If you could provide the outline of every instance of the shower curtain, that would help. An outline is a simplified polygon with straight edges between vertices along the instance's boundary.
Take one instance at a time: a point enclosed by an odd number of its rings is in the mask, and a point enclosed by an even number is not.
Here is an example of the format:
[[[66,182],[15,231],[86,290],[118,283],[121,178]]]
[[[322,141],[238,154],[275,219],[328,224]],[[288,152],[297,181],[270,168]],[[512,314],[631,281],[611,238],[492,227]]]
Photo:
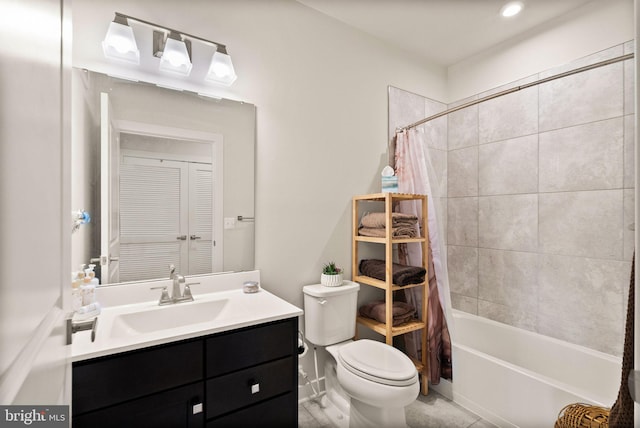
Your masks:
[[[414,129],[397,132],[395,138],[395,170],[398,177],[398,189],[400,193],[426,194],[428,201],[429,294],[428,305],[428,325],[429,381],[435,385],[439,383],[441,377],[452,380],[451,341],[444,310],[448,306],[449,292],[448,276],[446,266],[446,254],[440,222],[437,221],[437,208],[438,198],[441,194],[426,148],[424,133]],[[407,265],[422,266],[422,249],[420,243],[400,244],[399,253],[400,262]],[[404,335],[406,351],[414,358],[421,359],[421,337],[418,331]],[[421,216],[420,201],[404,201],[399,203],[399,212]],[[404,291],[407,302],[419,308],[422,295],[422,287],[415,287]]]

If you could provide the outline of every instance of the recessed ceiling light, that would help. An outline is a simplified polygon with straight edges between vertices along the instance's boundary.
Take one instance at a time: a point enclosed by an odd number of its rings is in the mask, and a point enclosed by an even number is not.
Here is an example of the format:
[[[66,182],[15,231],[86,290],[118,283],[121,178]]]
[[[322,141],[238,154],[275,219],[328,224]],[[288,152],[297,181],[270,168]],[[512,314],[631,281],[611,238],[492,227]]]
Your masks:
[[[522,11],[523,7],[523,3],[518,1],[513,1],[515,2],[510,2],[504,5],[500,11],[501,15],[502,16],[508,18],[508,17],[512,17],[518,14]]]

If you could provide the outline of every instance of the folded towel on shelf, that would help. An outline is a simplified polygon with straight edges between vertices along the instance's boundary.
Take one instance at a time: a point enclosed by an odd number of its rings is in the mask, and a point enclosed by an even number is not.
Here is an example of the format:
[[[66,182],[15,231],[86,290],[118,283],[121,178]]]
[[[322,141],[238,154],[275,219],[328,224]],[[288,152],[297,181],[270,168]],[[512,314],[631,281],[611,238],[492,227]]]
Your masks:
[[[371,212],[365,214],[362,218],[360,223],[361,227],[376,228],[386,228],[386,213],[382,212]],[[414,215],[394,212],[392,215],[392,227],[403,226],[416,226],[416,224],[418,217]]]
[[[422,283],[425,281],[426,269],[422,267],[409,266],[400,264],[393,263],[392,268],[392,281],[395,285],[402,286]],[[372,259],[363,259],[359,265],[360,274],[384,281],[386,280],[386,264],[384,260]]]
[[[386,323],[386,306],[384,301],[380,300],[376,300],[368,303],[359,308],[359,314],[364,317],[370,318],[378,321],[382,323]],[[413,306],[404,302],[393,302],[392,311],[393,326],[399,325],[416,318],[416,311]]]
[[[417,230],[415,226],[400,226],[392,228],[392,237],[397,239],[402,238],[415,238],[418,234]],[[386,237],[386,230],[383,228],[377,228],[361,227],[357,233],[361,236],[375,237],[379,237],[383,238]]]

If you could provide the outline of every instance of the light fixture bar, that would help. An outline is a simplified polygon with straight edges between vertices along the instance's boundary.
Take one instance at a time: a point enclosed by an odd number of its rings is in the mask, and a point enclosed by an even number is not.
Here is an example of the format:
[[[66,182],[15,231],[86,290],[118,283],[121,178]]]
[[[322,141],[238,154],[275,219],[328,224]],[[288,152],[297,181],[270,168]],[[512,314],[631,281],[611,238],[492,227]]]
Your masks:
[[[219,51],[221,48],[226,50],[226,46],[224,44],[213,41],[181,31],[177,30],[164,26],[160,25],[141,19],[124,14],[117,12],[115,12],[116,17],[120,17],[135,21],[148,26],[160,29],[166,30],[167,32],[171,32],[179,34],[183,36],[203,42],[208,44],[217,46]]]

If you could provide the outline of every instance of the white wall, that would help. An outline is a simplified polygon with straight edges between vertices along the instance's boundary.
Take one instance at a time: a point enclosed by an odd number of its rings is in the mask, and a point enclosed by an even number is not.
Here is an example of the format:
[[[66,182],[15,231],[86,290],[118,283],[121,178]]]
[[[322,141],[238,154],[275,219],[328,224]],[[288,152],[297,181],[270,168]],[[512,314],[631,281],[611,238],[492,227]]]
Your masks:
[[[520,37],[501,44],[487,51],[448,67],[448,101],[453,102],[559,65],[563,65],[580,58],[625,42],[635,38],[633,0],[609,0],[591,2],[580,8],[530,31]],[[424,95],[438,99],[430,94]]]

